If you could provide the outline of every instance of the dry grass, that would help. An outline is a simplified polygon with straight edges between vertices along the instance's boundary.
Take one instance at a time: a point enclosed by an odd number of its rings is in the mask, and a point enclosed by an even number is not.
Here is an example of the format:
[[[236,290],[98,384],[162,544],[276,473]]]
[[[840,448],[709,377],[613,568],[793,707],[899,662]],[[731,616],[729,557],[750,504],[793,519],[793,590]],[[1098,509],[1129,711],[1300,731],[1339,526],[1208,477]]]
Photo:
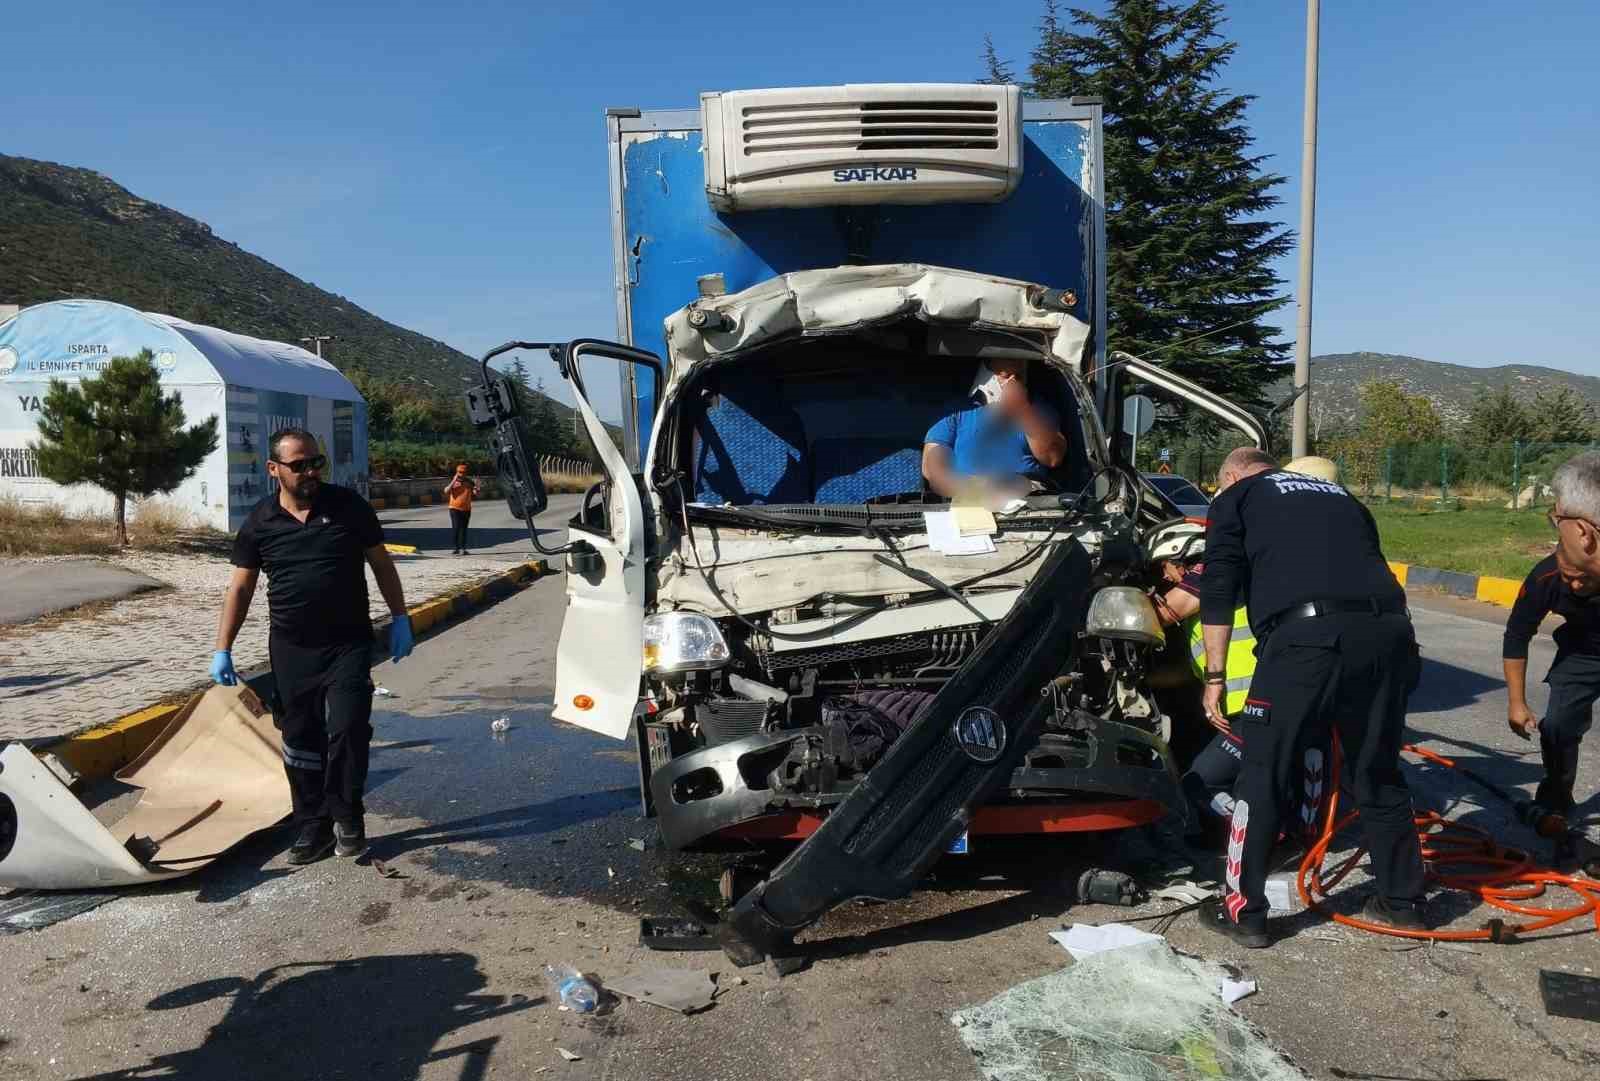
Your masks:
[[[54,505],[25,503],[15,497],[0,497],[0,556],[83,555],[108,555],[121,551],[111,516],[72,516]],[[143,550],[183,550],[225,536],[205,526],[197,515],[185,508],[165,500],[149,498],[131,508],[128,523],[130,547]]]

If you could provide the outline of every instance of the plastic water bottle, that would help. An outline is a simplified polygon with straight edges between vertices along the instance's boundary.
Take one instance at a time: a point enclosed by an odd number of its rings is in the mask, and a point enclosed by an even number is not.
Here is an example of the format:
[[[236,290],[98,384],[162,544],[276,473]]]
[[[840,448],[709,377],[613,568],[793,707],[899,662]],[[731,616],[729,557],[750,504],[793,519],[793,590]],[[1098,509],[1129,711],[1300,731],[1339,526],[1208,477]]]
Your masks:
[[[565,964],[547,964],[545,970],[548,981],[560,1004],[577,1013],[589,1013],[595,1010],[599,1001],[599,992],[595,985],[574,968]]]

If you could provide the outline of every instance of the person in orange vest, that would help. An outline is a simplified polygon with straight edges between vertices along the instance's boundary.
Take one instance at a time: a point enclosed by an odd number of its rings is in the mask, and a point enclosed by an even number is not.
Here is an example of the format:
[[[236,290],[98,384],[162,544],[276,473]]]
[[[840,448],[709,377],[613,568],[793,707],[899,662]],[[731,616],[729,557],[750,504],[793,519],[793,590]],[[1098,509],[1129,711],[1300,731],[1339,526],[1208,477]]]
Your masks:
[[[455,474],[443,492],[447,499],[452,530],[453,555],[467,555],[467,533],[473,501],[479,486],[468,474],[468,467],[464,462],[456,467]]]

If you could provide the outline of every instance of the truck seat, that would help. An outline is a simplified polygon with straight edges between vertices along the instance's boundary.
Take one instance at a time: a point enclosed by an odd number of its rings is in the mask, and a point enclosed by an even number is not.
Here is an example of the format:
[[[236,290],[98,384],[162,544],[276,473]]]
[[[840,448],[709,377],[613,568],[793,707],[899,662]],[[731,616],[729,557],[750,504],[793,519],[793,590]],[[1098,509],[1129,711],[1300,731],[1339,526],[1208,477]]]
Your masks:
[[[913,447],[908,447],[905,439],[874,437],[818,439],[812,445],[812,462],[817,504],[859,504],[874,498],[920,491],[922,484],[920,436]]]
[[[692,420],[695,501],[703,503],[743,505],[810,502],[810,468],[805,458],[806,434],[798,413],[784,401],[782,385],[767,376],[725,378]]]

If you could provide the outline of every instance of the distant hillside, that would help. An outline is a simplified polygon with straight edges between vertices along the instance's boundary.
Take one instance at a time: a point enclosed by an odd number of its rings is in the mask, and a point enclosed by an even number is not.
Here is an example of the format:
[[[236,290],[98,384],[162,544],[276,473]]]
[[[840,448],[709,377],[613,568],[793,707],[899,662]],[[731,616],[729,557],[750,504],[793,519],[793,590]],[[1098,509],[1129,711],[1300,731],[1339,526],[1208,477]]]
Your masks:
[[[1476,393],[1508,386],[1518,400],[1530,401],[1537,393],[1567,386],[1589,400],[1600,414],[1600,378],[1534,365],[1507,365],[1490,368],[1476,368],[1400,355],[1362,352],[1313,356],[1312,360],[1313,427],[1320,425],[1324,432],[1351,423],[1360,412],[1359,389],[1364,383],[1378,379],[1395,381],[1408,393],[1425,395],[1432,400],[1447,426],[1465,421]],[[1285,380],[1273,389],[1271,397],[1280,398],[1291,390],[1292,380]]]
[[[207,224],[138,197],[96,171],[0,154],[0,303],[32,304],[73,297],[104,299],[258,337],[299,344],[300,337],[329,333],[337,339],[325,346],[324,356],[339,369],[359,368],[380,377],[412,385],[421,393],[460,407],[462,390],[479,379],[478,361],[444,343],[383,320],[344,297],[323,290],[213,234]],[[572,409],[552,400],[553,417],[564,432],[572,429]]]

